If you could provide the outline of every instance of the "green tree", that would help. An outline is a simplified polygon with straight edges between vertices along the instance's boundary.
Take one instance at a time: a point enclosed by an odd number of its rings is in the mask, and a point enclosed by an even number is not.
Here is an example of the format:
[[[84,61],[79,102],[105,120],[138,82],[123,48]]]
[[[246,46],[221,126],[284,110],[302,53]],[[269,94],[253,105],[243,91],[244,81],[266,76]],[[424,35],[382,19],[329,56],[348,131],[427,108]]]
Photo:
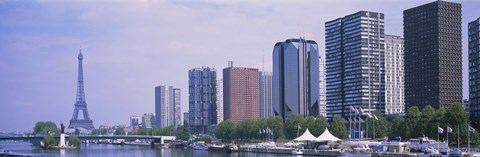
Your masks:
[[[55,135],[59,135],[60,131],[56,125],[56,124],[50,121],[45,121],[47,122],[40,121],[35,124],[34,130],[32,134],[40,134],[45,135],[50,134]]]
[[[96,129],[92,130],[91,134],[94,135],[103,135],[107,134],[107,130],[105,129]]]
[[[333,135],[341,139],[346,139],[348,135],[348,131],[346,126],[345,125],[343,118],[339,115],[335,115],[333,118],[332,122],[331,122],[329,130],[330,130]]]
[[[437,129],[439,124],[437,123],[435,109],[430,105],[426,105],[422,110],[420,121],[419,121],[421,125],[416,125],[418,126],[418,130],[417,131],[430,138],[433,138],[437,136]]]
[[[189,128],[188,122],[185,120],[184,119],[183,126],[180,126],[176,129],[178,130],[177,132],[176,139],[181,140],[189,140],[190,137]]]
[[[79,138],[75,136],[73,136],[69,137],[69,141],[68,139],[69,144],[75,147],[80,148],[80,142]]]
[[[446,111],[445,116],[445,121],[454,131],[453,130],[454,135],[458,134],[458,129],[453,129],[460,127],[461,131],[460,132],[461,137],[460,137],[462,142],[466,144],[468,137],[468,116],[467,114],[460,103],[452,103]],[[457,141],[457,136],[452,136],[451,136],[450,140],[455,141]]]
[[[217,127],[215,131],[214,132],[215,136],[220,139],[225,140],[230,140],[235,139],[235,133],[236,127],[234,123],[230,120],[227,120],[220,122]]]
[[[369,132],[368,133],[368,137],[372,137],[373,139],[373,134],[375,131],[375,138],[382,138],[386,136],[387,137],[389,125],[388,127],[388,122],[382,115],[379,110],[378,110],[373,113],[375,117],[369,120],[368,121],[368,128]],[[377,117],[377,119],[374,118]]]
[[[390,128],[390,132],[389,136],[396,137],[401,136],[399,137],[403,137],[403,138],[407,136],[405,133],[406,133],[405,126],[405,119],[402,117],[396,117],[392,120]]]
[[[126,134],[124,129],[122,128],[117,128],[114,133],[114,135],[125,135]]]
[[[256,121],[252,119],[245,119],[247,120],[243,120],[238,123],[236,129],[236,137],[240,139],[252,139],[259,136],[259,129],[257,125],[256,126]]]
[[[409,108],[406,113],[405,124],[405,137],[406,135],[405,139],[408,139],[416,137],[421,137],[422,135],[420,131],[416,129],[420,128],[417,126],[420,125],[420,112],[418,107],[417,106],[413,106]]]
[[[80,133],[80,130],[79,129],[75,129],[75,130],[74,134],[77,135],[81,134]]]
[[[54,137],[51,135],[45,135],[43,138],[44,148],[47,149],[52,146],[55,146],[56,144]]]
[[[287,139],[293,139],[297,137],[303,133],[306,129],[304,126],[302,126],[304,122],[304,118],[303,115],[300,115],[290,114],[286,120],[285,133]]]
[[[267,127],[270,128],[273,133],[274,138],[275,140],[279,138],[285,138],[284,127],[284,125],[282,117],[278,116],[274,116],[276,117],[271,117],[267,118]]]

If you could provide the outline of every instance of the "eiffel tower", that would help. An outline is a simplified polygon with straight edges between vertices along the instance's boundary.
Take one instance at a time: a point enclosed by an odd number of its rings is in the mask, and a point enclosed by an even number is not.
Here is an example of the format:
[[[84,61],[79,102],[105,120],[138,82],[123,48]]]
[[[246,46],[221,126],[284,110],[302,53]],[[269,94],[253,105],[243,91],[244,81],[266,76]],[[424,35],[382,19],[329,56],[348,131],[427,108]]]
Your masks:
[[[83,56],[80,49],[80,52],[78,56],[78,81],[77,90],[76,101],[74,110],[73,115],[68,128],[73,129],[79,128],[83,128],[88,130],[92,130],[95,129],[93,125],[93,121],[91,120],[87,109],[87,105],[85,97],[84,85],[83,76],[83,68],[82,64]],[[80,110],[82,111],[83,115],[83,119],[78,119],[78,114]]]

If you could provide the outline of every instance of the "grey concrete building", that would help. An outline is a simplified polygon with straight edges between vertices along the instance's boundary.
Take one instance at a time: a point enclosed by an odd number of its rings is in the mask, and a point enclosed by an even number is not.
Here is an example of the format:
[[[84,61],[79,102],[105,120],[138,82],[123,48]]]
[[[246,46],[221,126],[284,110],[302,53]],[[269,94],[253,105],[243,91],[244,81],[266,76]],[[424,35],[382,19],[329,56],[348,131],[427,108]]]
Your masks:
[[[273,112],[272,99],[272,73],[270,72],[261,72],[263,71],[259,72],[259,106],[260,118],[266,118],[274,116]]]

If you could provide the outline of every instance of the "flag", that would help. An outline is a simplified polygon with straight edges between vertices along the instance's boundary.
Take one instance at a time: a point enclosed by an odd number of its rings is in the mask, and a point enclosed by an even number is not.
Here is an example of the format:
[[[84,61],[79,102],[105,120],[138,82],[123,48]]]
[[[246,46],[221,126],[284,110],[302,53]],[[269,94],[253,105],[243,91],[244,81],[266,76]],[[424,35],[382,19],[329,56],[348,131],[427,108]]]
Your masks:
[[[443,133],[444,129],[440,127],[438,127],[438,133],[441,133],[439,134]]]
[[[473,127],[469,126],[468,127],[468,131],[471,132],[475,132],[475,129]]]
[[[301,127],[298,123],[298,127],[296,128],[301,129]]]
[[[377,117],[374,113],[373,115],[374,119],[377,120],[379,119]]]
[[[451,129],[453,128],[447,127],[447,133],[452,133],[453,130]]]
[[[359,108],[360,112],[363,113],[364,113],[364,111],[360,106]]]
[[[260,134],[262,134],[262,130],[260,128],[259,133]]]

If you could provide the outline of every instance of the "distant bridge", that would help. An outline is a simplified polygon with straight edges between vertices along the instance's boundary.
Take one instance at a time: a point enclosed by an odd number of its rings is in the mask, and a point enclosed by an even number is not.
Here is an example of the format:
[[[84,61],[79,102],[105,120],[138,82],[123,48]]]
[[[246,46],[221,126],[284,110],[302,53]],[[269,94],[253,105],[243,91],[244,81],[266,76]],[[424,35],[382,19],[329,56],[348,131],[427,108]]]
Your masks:
[[[73,136],[77,137],[81,140],[90,140],[111,139],[124,139],[128,140],[145,139],[149,140],[160,141],[161,144],[163,144],[165,140],[170,141],[174,140],[177,138],[174,136],[156,136],[136,135],[64,135],[67,140],[70,136],[74,137]],[[17,140],[15,141],[24,140],[43,140],[43,136],[26,136],[24,137],[0,137],[0,141],[4,140]],[[58,136],[53,137],[57,140],[61,138]]]

